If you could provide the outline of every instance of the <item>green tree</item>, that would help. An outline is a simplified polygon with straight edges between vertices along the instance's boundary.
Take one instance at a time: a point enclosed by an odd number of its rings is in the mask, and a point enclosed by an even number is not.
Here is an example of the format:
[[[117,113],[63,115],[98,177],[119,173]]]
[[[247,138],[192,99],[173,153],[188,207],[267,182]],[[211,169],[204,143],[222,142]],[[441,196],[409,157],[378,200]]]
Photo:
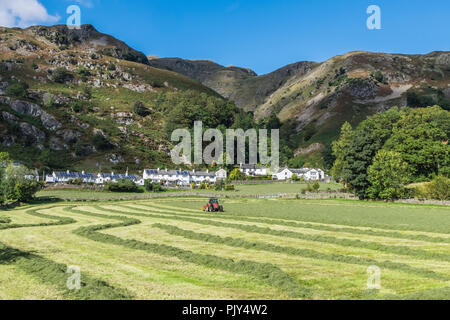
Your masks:
[[[312,185],[312,190],[316,192],[318,192],[320,188],[320,186],[319,182],[315,181]]]
[[[408,162],[411,175],[415,181],[426,181],[437,175],[441,172],[448,172],[447,168],[450,167],[449,147],[448,142],[450,131],[450,113],[436,106],[435,107],[415,109],[403,115],[394,128],[391,136],[386,142],[384,149],[395,151],[401,155],[404,161]]]
[[[1,183],[0,188],[2,191],[3,196],[3,200],[14,200],[22,202],[27,202],[31,200],[37,191],[42,188],[42,184],[36,180],[33,173],[29,169],[22,165],[16,166],[9,164],[4,173]]]
[[[108,139],[100,133],[96,133],[92,138],[92,142],[95,147],[99,150],[107,150],[111,148],[112,146]]]
[[[419,188],[418,192],[419,196],[429,199],[444,200],[450,200],[450,179],[444,176],[438,176],[424,186]]]
[[[0,164],[7,163],[9,163],[11,160],[8,152],[0,152]]]
[[[370,186],[368,189],[368,194],[370,198],[377,199],[395,199],[403,197],[408,193],[405,187],[409,180],[408,164],[404,161],[399,153],[392,151],[380,150],[376,155],[372,164],[368,169],[368,181],[370,182]]]
[[[245,179],[244,175],[240,170],[239,168],[236,168],[232,170],[229,176],[229,179],[233,181],[239,180],[243,180]]]
[[[20,202],[27,202],[31,201],[34,197],[34,196],[42,187],[42,183],[38,181],[32,180],[27,180],[23,181],[19,181],[15,184],[14,189],[15,198]]]
[[[139,101],[136,101],[133,107],[133,112],[138,115],[142,117],[145,117],[150,114],[150,110],[145,106],[143,102]]]
[[[67,70],[66,68],[61,67],[54,70],[52,76],[52,80],[57,83],[61,83],[62,84],[72,80],[73,78],[73,77],[72,73]]]
[[[266,129],[270,130],[273,129],[279,129],[281,126],[281,122],[275,112],[272,112],[266,122]]]
[[[12,82],[6,89],[5,94],[11,96],[13,96],[21,98],[26,98],[28,93],[28,91],[27,91],[29,87],[27,83],[21,82]]]
[[[298,175],[295,173],[294,173],[291,178],[292,181],[298,181],[299,179]]]
[[[367,178],[367,169],[372,163],[373,159],[378,151],[382,148],[387,139],[391,136],[393,128],[400,118],[404,111],[399,111],[398,108],[392,108],[382,114],[376,114],[360,123],[360,124],[354,132],[354,137],[343,157],[345,160],[342,171],[342,181],[346,182],[348,187],[361,199],[369,197],[368,190],[370,184]]]
[[[346,156],[349,151],[350,144],[351,144],[354,137],[353,130],[351,126],[348,122],[345,122],[341,128],[341,133],[339,139],[333,142],[331,146],[333,155],[336,159],[331,169],[331,175],[338,181],[343,182],[343,171],[347,160]]]
[[[109,182],[105,184],[105,189],[112,192],[139,192],[139,188],[137,186],[132,180],[128,179],[119,179],[116,183],[114,182]]]

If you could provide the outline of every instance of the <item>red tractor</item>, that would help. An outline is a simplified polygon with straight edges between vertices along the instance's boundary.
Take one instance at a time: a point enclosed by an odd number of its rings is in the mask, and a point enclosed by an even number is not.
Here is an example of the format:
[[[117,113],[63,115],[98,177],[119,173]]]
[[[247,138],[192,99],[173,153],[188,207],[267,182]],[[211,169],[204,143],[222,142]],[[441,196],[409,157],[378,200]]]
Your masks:
[[[208,212],[223,212],[223,206],[220,205],[218,199],[212,198],[211,198],[207,204],[203,206],[203,211]]]

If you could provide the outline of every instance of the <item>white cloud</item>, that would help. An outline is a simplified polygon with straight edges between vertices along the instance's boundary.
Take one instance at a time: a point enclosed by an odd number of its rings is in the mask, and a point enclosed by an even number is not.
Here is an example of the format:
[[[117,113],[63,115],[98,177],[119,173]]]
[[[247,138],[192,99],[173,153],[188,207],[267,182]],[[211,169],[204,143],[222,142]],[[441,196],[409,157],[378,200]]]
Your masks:
[[[60,18],[58,15],[54,16],[50,15],[42,4],[37,0],[0,0],[0,26],[9,27],[19,27],[23,28],[31,25],[43,23],[56,23]]]

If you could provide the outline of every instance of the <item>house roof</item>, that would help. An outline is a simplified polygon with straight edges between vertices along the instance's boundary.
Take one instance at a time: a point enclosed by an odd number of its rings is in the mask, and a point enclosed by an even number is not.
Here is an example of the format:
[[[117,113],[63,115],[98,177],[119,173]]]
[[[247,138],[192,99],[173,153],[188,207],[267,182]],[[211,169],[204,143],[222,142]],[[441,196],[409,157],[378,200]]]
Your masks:
[[[150,169],[146,169],[145,172],[146,174],[151,175],[151,174],[156,175],[160,174],[161,175],[181,175],[185,176],[189,175],[189,172],[185,170],[169,170],[163,169],[165,170]]]
[[[73,179],[94,179],[95,175],[91,173],[70,172],[55,172],[56,177],[62,178]]]

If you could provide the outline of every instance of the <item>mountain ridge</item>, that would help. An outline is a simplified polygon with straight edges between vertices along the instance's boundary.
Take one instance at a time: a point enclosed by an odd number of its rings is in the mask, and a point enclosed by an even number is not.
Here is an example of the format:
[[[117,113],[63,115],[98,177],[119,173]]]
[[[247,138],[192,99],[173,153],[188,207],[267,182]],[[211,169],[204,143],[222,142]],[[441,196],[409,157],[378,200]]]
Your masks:
[[[297,135],[291,135],[294,141],[291,145],[296,154],[304,155],[304,150],[312,144],[316,144],[312,149],[317,155],[317,142],[323,147],[337,137],[341,125],[346,121],[356,125],[365,118],[377,112],[382,112],[393,106],[409,106],[413,107],[440,104],[445,108],[449,108],[450,90],[450,51],[435,51],[425,54],[398,54],[361,51],[353,51],[335,56],[323,62],[299,62],[285,66],[262,76],[244,76],[238,71],[228,70],[224,67],[202,73],[202,64],[197,64],[196,75],[189,75],[224,96],[234,101],[238,107],[254,112],[256,119],[264,119],[275,113],[284,125],[293,128]],[[169,60],[157,59],[150,62],[155,67],[167,67],[176,72],[186,74],[182,67],[182,59],[178,59],[178,64],[171,64]]]

